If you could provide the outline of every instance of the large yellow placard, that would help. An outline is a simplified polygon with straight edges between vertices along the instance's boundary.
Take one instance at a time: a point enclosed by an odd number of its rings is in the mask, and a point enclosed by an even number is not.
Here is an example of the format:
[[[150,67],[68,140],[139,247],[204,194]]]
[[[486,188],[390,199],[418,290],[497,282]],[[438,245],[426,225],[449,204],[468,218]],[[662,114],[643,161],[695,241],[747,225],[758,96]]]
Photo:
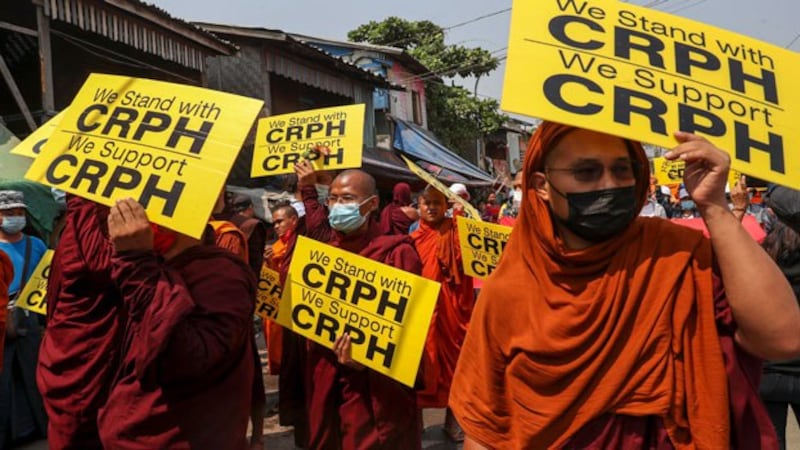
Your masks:
[[[262,318],[275,321],[278,315],[278,310],[281,298],[282,288],[280,284],[280,280],[279,273],[271,269],[263,264],[260,276],[258,281],[257,290],[255,313]]]
[[[40,261],[37,265],[31,277],[30,277],[16,301],[16,306],[38,314],[47,315],[47,287],[52,259],[54,254],[54,250],[47,250],[43,255]]]
[[[39,154],[49,138],[53,134],[64,115],[66,111],[62,111],[38,128],[26,138],[12,149],[9,153],[33,158],[36,158]]]
[[[485,280],[497,266],[510,235],[512,228],[487,222],[473,220],[458,216],[457,222],[463,269],[468,276]]]
[[[463,206],[465,213],[474,219],[481,220],[481,216],[477,209],[468,202],[453,192],[434,176],[420,167],[412,161],[404,156],[400,155],[411,171],[423,180],[445,195],[447,199],[453,202],[458,203]]]
[[[781,184],[800,189],[800,128],[795,124],[800,112],[800,87],[796,81],[800,69],[800,54],[705,24],[615,0],[514,0],[507,65],[502,102],[504,110],[647,142],[671,149],[677,144],[672,133],[679,130],[700,134],[731,154],[733,169]]]
[[[252,177],[294,173],[294,164],[304,158],[312,162],[316,170],[355,168],[361,167],[362,163],[365,110],[365,104],[343,106],[320,109],[263,118],[258,123],[251,170]],[[317,147],[326,147],[329,151],[328,155],[318,151]]]
[[[130,197],[139,201],[146,209],[151,221],[193,237],[201,237],[223,185],[244,140],[262,106],[263,101],[191,86],[142,79],[92,73],[84,84],[26,175],[28,179],[45,184],[109,206],[119,199]]]
[[[350,334],[352,342],[352,356],[355,361],[411,387],[415,381],[431,318],[439,294],[440,284],[421,277],[343,250],[300,236],[297,242],[278,313],[278,324],[331,349],[338,336]]]

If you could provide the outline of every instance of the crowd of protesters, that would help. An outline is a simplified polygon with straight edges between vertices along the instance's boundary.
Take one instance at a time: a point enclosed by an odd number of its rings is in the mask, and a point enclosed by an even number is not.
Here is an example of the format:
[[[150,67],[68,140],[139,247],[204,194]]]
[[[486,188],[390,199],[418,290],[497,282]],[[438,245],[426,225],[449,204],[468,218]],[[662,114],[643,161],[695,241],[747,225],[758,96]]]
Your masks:
[[[46,319],[15,306],[15,300],[47,247],[25,229],[28,206],[21,191],[0,191],[0,285],[2,289],[3,363],[0,375],[0,449],[46,436],[52,449],[202,448],[213,449],[264,449],[265,395],[255,333],[265,335],[268,373],[279,377],[279,422],[293,427],[295,446],[314,449],[421,449],[423,408],[445,409],[445,434],[467,448],[783,448],[788,406],[800,413],[800,307],[800,193],[780,186],[751,187],[745,178],[726,188],[729,158],[703,138],[681,133],[670,157],[688,163],[684,185],[658,186],[639,143],[545,121],[532,138],[523,170],[507,185],[468,189],[462,182],[449,185],[450,192],[477,207],[483,221],[514,227],[501,261],[476,298],[473,280],[464,273],[456,223],[464,208],[433,187],[396,183],[390,195],[378,191],[375,178],[362,170],[316,171],[308,161],[298,162],[279,201],[268,203],[263,217],[257,217],[252,197],[235,192],[221,193],[204,237],[198,240],[150,223],[142,206],[127,198],[110,208],[70,195],[50,273]],[[342,335],[329,350],[269,321],[252,326],[257,277],[264,266],[277,271],[285,283],[298,237],[304,236],[439,282],[441,289],[427,335],[416,384],[413,389],[352,360],[350,336]]]

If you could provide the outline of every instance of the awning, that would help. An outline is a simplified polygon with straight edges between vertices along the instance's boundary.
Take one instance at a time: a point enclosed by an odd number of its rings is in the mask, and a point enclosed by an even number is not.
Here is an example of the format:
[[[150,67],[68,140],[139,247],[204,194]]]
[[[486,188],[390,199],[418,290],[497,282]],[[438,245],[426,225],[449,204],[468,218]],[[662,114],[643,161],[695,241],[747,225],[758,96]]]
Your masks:
[[[473,186],[486,186],[494,184],[494,180],[490,175],[451,151],[437,140],[430,132],[408,122],[394,118],[395,128],[393,144],[395,149],[419,161],[419,165],[435,174],[440,179],[451,182],[459,182]]]

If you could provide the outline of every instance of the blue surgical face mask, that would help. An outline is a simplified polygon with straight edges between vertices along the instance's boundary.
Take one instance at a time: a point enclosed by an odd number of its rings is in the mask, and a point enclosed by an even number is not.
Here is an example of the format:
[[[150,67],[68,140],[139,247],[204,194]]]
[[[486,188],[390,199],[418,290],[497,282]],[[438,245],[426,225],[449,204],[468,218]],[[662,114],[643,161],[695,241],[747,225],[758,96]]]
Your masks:
[[[333,229],[343,233],[348,234],[360,228],[367,220],[366,216],[361,215],[360,208],[366,202],[372,199],[372,195],[360,203],[345,203],[347,204],[337,203],[330,208],[328,219],[330,224]]]
[[[684,210],[692,210],[696,207],[694,201],[690,200],[683,200],[679,203],[681,204],[681,209]]]
[[[15,234],[21,231],[25,228],[26,224],[26,218],[23,214],[23,216],[6,216],[2,218],[2,224],[0,227],[5,233],[10,234]]]

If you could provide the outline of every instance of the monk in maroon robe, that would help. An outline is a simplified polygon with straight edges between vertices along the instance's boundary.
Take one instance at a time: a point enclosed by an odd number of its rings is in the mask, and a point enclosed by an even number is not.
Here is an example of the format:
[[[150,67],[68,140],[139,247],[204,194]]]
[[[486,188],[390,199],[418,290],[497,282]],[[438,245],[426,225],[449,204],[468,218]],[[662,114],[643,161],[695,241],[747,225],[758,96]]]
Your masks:
[[[97,428],[98,409],[105,403],[119,354],[120,335],[124,323],[119,292],[111,281],[111,263],[112,247],[108,237],[107,224],[108,208],[78,197],[69,196],[64,229],[53,259],[48,285],[48,325],[40,349],[37,381],[49,419],[48,434],[49,448],[55,450],[83,450],[102,449]]]
[[[365,368],[349,360],[349,338],[342,336],[336,342],[336,352],[310,342],[308,360],[307,396],[310,430],[309,449],[366,449],[371,448],[412,450],[421,448],[421,425],[414,390],[386,376]],[[379,225],[371,216],[379,205],[374,178],[360,170],[347,170],[338,175],[331,186],[328,200],[329,212],[328,219],[314,220],[313,216],[305,218],[309,233],[333,228],[330,244],[340,248],[412,273],[421,274],[422,264],[408,236],[382,235]],[[313,183],[313,167],[304,160],[296,166],[301,189]]]
[[[113,244],[112,273],[129,315],[121,352],[121,366],[99,418],[101,441],[107,449],[157,449],[176,448],[245,450],[249,447],[246,436],[251,404],[255,364],[252,354],[253,329],[251,325],[257,281],[246,263],[228,251],[183,235],[158,228],[153,232],[143,207],[129,198],[116,204],[109,217],[109,235]]]
[[[411,187],[406,183],[401,182],[396,184],[393,189],[393,197],[392,202],[385,206],[380,215],[380,229],[383,234],[405,235],[409,233],[410,226],[419,219],[419,213],[411,205]]]

